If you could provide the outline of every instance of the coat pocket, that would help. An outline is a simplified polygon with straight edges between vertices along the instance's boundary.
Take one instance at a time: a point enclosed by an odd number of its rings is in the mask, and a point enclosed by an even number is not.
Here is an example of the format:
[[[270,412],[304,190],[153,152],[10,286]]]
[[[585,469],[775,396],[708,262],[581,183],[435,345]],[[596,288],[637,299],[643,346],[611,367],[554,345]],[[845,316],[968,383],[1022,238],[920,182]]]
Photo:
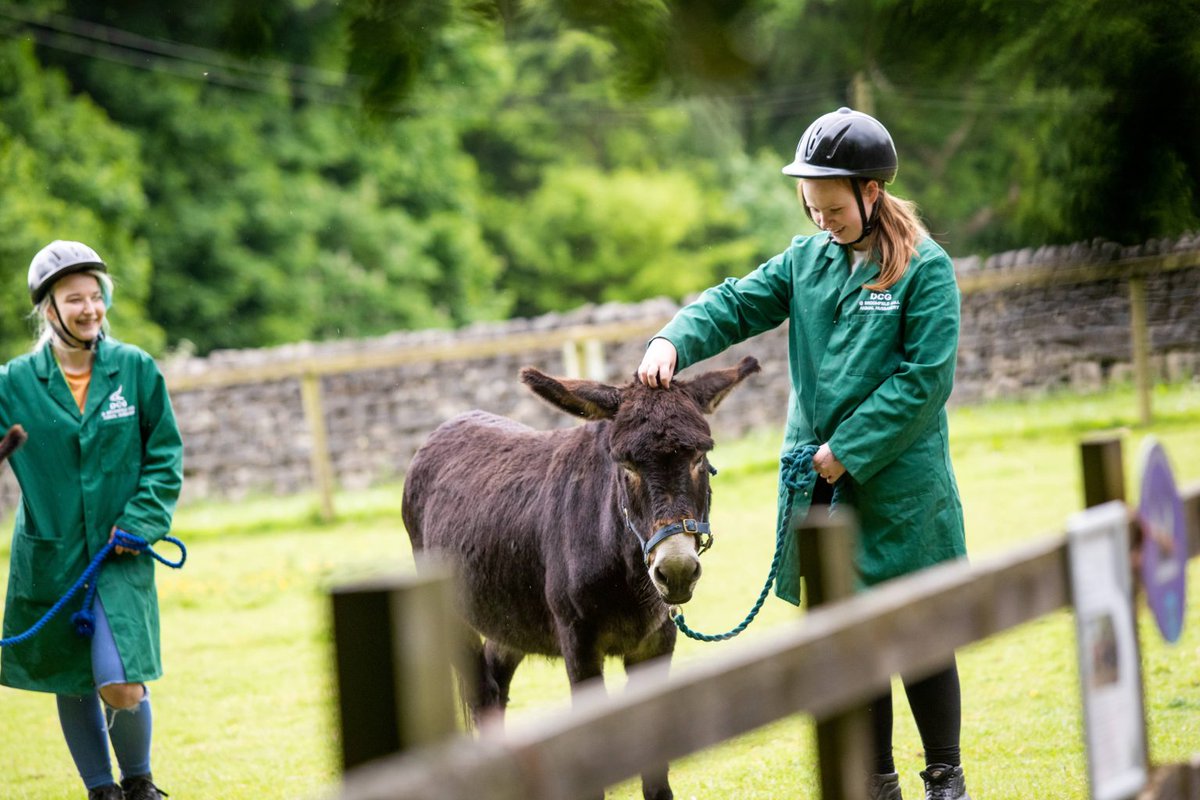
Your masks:
[[[108,474],[136,475],[140,473],[142,454],[140,431],[136,415],[125,418],[107,421],[101,424],[98,440],[100,451],[100,462],[103,473]]]
[[[876,312],[851,315],[845,318],[848,325],[849,340],[845,355],[847,372],[852,375],[880,378],[889,376],[897,371],[902,359],[901,326],[901,315]]]
[[[78,575],[69,575],[63,567],[64,562],[69,563],[70,559],[64,557],[62,539],[43,539],[20,536],[14,543],[10,573],[11,595],[15,600],[23,600],[36,605],[49,606],[58,601],[73,584]]]

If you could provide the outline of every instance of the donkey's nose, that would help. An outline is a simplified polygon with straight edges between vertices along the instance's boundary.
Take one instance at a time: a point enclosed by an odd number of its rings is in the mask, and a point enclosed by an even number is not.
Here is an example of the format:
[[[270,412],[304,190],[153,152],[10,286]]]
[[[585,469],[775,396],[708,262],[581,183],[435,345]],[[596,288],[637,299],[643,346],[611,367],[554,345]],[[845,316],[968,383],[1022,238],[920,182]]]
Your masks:
[[[663,558],[659,560],[652,571],[652,577],[658,591],[665,601],[671,604],[682,604],[690,600],[702,570],[699,559],[692,555]]]

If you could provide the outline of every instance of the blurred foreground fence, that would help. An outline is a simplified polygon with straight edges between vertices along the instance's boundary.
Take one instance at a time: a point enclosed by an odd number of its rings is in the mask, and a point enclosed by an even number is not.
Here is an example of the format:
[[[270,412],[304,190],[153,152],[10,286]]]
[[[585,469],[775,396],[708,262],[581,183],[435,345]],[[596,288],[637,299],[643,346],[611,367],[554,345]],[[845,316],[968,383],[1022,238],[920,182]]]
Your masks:
[[[668,299],[582,307],[570,313],[476,325],[460,331],[401,332],[374,339],[299,344],[259,350],[220,351],[203,358],[178,358],[163,364],[185,441],[184,501],[209,497],[236,500],[252,493],[284,495],[316,489],[323,517],[332,517],[335,488],[355,489],[402,477],[416,449],[437,424],[462,411],[480,407],[542,429],[573,424],[537,400],[516,379],[519,368],[529,363],[551,373],[623,382],[637,367],[645,341],[680,307]],[[1200,235],[1128,247],[1102,242],[1008,252],[987,259],[965,258],[955,262],[963,297],[963,318],[954,398],[959,403],[1060,389],[1095,390],[1109,382],[1133,380],[1139,385],[1138,415],[1144,420],[1152,414],[1150,388],[1155,380],[1181,380],[1200,373]],[[725,366],[750,353],[764,365],[753,392],[735,393],[712,424],[719,442],[765,426],[782,427],[787,406],[787,326],[738,345],[707,366]],[[12,508],[17,494],[12,476],[0,475],[0,512]]]
[[[731,644],[718,656],[672,669],[646,665],[622,692],[608,697],[603,686],[587,687],[574,695],[571,709],[472,739],[457,733],[450,669],[452,585],[447,573],[342,587],[333,596],[345,773],[339,800],[566,800],[595,795],[653,765],[685,756],[788,716],[804,712],[816,719],[822,792],[826,800],[864,800],[868,746],[864,705],[898,672],[915,675],[943,667],[955,650],[1072,604],[1067,537],[1053,536],[983,562],[945,564],[850,597],[853,528],[824,514],[811,516],[799,529],[809,599],[819,605],[797,622],[753,641]],[[1120,441],[1110,440],[1083,445],[1085,504],[1125,499]],[[1200,796],[1200,754],[1189,763],[1155,766],[1137,800],[1197,800]],[[1200,484],[1183,492],[1189,558],[1200,554]]]

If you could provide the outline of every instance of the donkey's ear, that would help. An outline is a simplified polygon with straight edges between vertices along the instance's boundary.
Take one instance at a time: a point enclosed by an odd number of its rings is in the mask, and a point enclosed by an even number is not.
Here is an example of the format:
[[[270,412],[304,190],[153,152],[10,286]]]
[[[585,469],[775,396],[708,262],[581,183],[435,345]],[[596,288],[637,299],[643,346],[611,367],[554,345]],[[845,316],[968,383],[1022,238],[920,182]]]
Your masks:
[[[610,419],[616,416],[620,401],[618,388],[594,381],[574,379],[558,379],[548,376],[532,367],[525,367],[520,372],[521,380],[542,398],[569,414],[591,420]]]
[[[747,356],[740,361],[738,365],[724,369],[709,371],[685,383],[681,381],[680,386],[700,407],[705,414],[711,414],[735,386],[736,386],[748,376],[761,370],[759,364],[755,357]]]

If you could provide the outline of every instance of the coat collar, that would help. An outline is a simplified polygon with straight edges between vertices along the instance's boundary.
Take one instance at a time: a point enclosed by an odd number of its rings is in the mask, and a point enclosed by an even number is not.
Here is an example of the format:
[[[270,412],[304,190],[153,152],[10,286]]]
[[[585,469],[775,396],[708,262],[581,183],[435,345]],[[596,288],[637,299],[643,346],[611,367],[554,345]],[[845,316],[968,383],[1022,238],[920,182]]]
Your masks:
[[[110,391],[114,376],[120,370],[112,352],[112,342],[106,338],[97,343],[84,412],[81,414],[60,370],[51,344],[46,344],[34,354],[33,364],[35,375],[46,384],[48,395],[74,419],[81,421],[96,411]]]
[[[833,274],[838,276],[841,288],[838,294],[838,304],[844,303],[847,298],[857,295],[862,289],[864,285],[873,282],[882,272],[877,258],[870,255],[858,269],[851,274],[850,270],[852,257],[844,246],[837,244],[831,239],[825,248],[826,268],[834,270]]]

